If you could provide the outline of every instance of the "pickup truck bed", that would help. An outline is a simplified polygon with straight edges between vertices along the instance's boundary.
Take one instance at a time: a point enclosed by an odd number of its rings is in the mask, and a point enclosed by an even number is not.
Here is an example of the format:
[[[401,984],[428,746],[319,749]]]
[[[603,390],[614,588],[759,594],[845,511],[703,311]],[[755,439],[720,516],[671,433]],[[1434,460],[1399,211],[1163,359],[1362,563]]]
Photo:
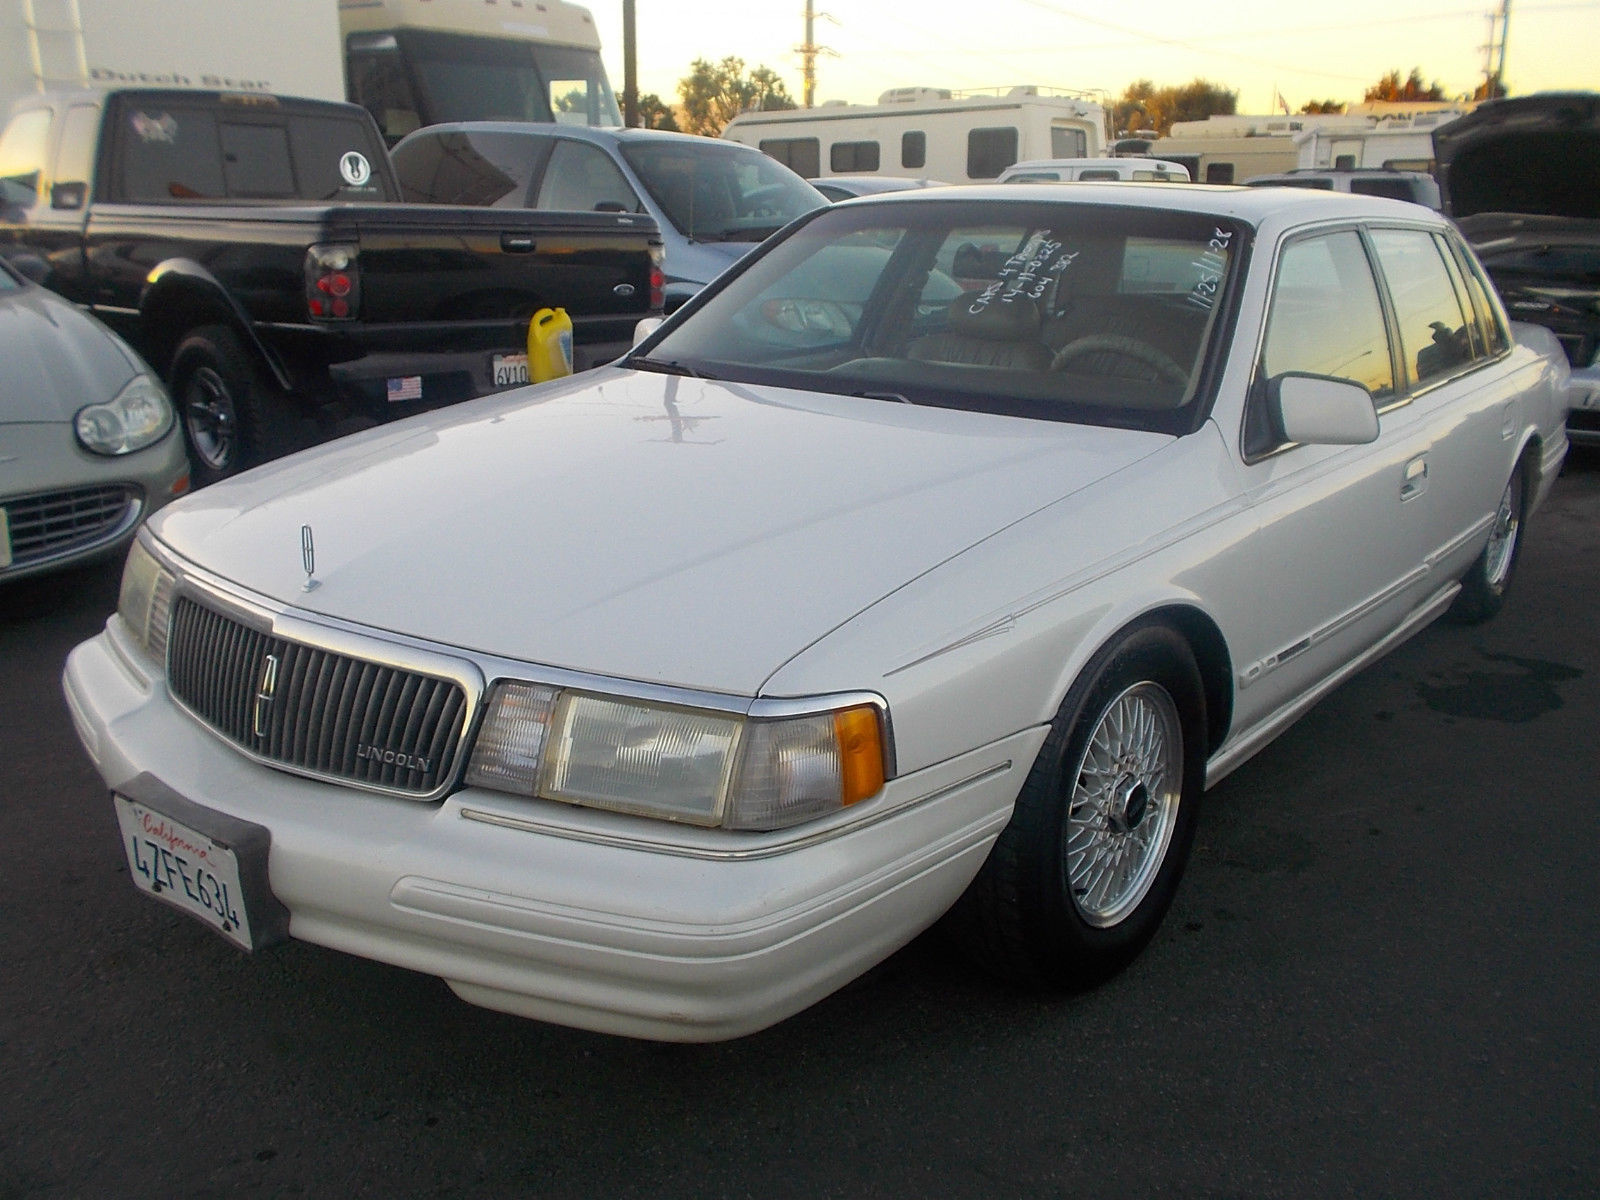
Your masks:
[[[627,348],[636,320],[660,309],[659,234],[649,217],[602,212],[574,213],[401,204],[377,130],[355,106],[190,92],[127,91],[46,96],[13,116],[47,128],[37,175],[9,185],[0,228],[0,248],[16,265],[117,328],[162,372],[180,405],[197,477],[205,482],[340,430],[470,398],[525,381],[527,322],[542,307],[564,307],[573,320],[576,368],[608,361]],[[280,196],[291,181],[330,200]]]

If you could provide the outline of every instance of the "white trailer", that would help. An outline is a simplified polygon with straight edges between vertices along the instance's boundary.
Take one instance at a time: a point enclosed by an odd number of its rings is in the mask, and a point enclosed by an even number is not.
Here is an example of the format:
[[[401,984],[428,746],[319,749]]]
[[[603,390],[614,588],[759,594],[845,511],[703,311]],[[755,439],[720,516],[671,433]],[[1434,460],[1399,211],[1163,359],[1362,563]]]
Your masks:
[[[993,180],[1010,165],[1025,159],[1093,157],[1106,153],[1105,109],[1085,94],[1028,86],[1005,89],[1003,94],[957,93],[942,89],[900,88],[883,93],[875,105],[825,104],[819,108],[745,113],[732,119],[722,137],[756,147],[807,178],[867,174],[929,179],[952,183]]]
[[[390,143],[419,126],[455,120],[511,119],[618,127],[621,115],[600,58],[598,32],[587,8],[557,0],[173,0],[0,0],[0,117],[16,97],[52,89],[84,87],[181,87],[355,101],[370,109]]]
[[[239,92],[265,92],[338,100],[345,99],[337,10],[329,0],[160,0],[0,0],[0,114],[21,96],[65,87],[189,87]]]

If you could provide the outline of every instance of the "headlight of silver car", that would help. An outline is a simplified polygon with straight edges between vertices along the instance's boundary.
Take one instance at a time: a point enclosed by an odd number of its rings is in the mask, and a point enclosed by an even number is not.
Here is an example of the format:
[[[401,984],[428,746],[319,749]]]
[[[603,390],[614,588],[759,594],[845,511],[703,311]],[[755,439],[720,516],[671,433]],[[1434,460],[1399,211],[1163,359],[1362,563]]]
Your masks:
[[[142,374],[135,376],[110,402],[88,405],[77,412],[74,423],[77,438],[85,448],[96,454],[115,456],[134,452],[157,442],[172,428],[175,419],[173,407],[162,385],[152,377]]]
[[[576,804],[700,825],[752,830],[779,829],[834,812],[877,794],[884,784],[888,760],[884,719],[879,704],[854,698],[795,717],[757,717],[566,690],[506,680],[493,689],[468,768],[468,784]]]
[[[176,578],[161,565],[139,541],[135,540],[131,545],[122,578],[118,606],[118,612],[134,639],[146,653],[159,662],[165,660],[172,597]]]

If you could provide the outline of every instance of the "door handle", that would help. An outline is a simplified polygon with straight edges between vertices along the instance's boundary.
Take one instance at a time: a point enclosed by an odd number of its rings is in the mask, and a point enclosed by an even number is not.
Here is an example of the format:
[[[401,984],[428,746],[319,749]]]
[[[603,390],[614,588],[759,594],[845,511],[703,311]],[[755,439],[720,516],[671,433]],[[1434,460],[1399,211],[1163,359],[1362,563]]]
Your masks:
[[[1427,455],[1419,455],[1408,462],[1404,469],[1402,483],[1400,490],[1400,498],[1403,503],[1419,495],[1426,489],[1429,471]]]

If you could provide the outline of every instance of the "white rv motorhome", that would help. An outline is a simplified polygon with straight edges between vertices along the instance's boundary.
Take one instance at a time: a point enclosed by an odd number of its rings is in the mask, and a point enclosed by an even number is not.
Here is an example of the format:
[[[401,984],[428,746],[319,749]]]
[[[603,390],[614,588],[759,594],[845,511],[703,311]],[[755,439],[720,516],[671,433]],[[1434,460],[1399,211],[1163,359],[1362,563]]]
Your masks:
[[[349,98],[369,108],[390,144],[421,126],[464,120],[517,120],[608,127],[620,126],[623,119],[600,57],[600,38],[589,9],[559,0],[512,5],[496,0],[338,0],[339,21],[344,40]]]
[[[151,86],[196,88],[352,100],[368,108],[391,143],[420,126],[458,120],[509,119],[619,127],[621,115],[600,58],[598,33],[588,9],[558,0],[515,5],[485,0],[168,0],[0,0],[0,115],[17,96],[59,88]]]
[[[1298,168],[1354,169],[1367,168],[1430,171],[1434,161],[1433,132],[1474,108],[1471,103],[1452,106],[1440,106],[1427,110],[1392,113],[1360,112],[1351,114],[1359,123],[1317,126],[1297,136]]]
[[[818,108],[744,113],[732,119],[722,137],[757,147],[806,178],[869,174],[958,182],[995,180],[1010,165],[1024,159],[1089,157],[1105,154],[1106,137],[1104,107],[1080,93],[1068,94],[1026,85],[1007,89],[1001,94],[955,93],[944,89],[900,88],[884,92],[876,105],[826,104]]]
[[[238,92],[258,91],[340,101],[345,97],[337,11],[331,0],[276,0],[270,5],[247,0],[167,0],[153,5],[147,0],[0,0],[0,116],[19,96],[56,89],[90,87],[188,87]]]

